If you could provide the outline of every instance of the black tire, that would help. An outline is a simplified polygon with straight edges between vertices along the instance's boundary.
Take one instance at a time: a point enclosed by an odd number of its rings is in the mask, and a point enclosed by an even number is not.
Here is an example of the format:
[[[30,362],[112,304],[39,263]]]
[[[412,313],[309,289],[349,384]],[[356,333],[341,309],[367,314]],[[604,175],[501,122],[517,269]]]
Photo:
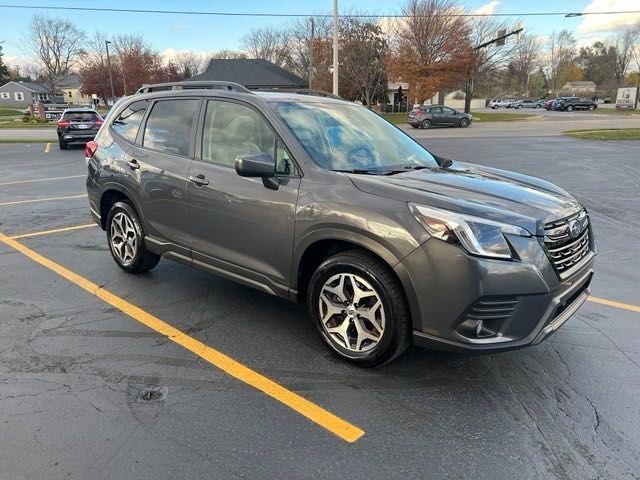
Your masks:
[[[593,111],[597,108],[593,105],[589,105],[588,109],[589,111]]]
[[[418,125],[410,124],[411,126],[412,127],[417,129],[418,127]]]
[[[372,367],[391,361],[405,351],[411,345],[411,320],[402,287],[390,268],[368,252],[357,250],[350,250],[330,257],[320,264],[310,279],[307,291],[307,306],[310,315],[324,341],[339,357],[359,366]],[[326,332],[321,320],[320,303],[320,294],[324,285],[331,277],[341,273],[354,273],[368,282],[380,298],[386,319],[383,332],[376,346],[364,352],[355,352],[342,346]]]
[[[499,108],[498,105],[494,105],[490,108],[494,109],[498,109]]]
[[[522,105],[518,105],[514,108],[518,109],[522,108]]]
[[[68,148],[68,143],[65,141],[60,137],[59,138],[59,148],[62,150],[67,150]]]
[[[570,105],[566,107],[566,111],[570,112],[574,110],[574,107],[571,105]]]
[[[107,240],[113,259],[120,268],[129,273],[142,273],[153,269],[159,262],[160,256],[147,250],[144,240],[144,232],[138,215],[133,207],[127,201],[121,201],[115,203],[111,208],[107,216],[106,227]],[[131,260],[127,262],[123,262],[114,251],[114,247],[111,236],[113,220],[117,213],[122,213],[129,218],[134,228],[136,239],[136,249],[135,254]]]
[[[421,126],[422,129],[427,129],[431,128],[431,121],[427,119],[426,119],[422,121]]]
[[[460,121],[459,126],[463,128],[464,128],[468,127],[470,123],[468,119],[466,118],[462,118]]]

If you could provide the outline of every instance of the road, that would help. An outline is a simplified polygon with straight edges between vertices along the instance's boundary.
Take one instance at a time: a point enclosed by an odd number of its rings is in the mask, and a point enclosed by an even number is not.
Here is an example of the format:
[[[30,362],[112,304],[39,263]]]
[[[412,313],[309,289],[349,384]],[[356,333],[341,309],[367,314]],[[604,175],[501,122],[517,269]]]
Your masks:
[[[0,145],[0,233],[20,236],[21,251],[0,241],[0,479],[220,479],[431,478],[526,479],[638,479],[640,464],[640,306],[640,247],[640,142],[594,142],[554,136],[527,138],[471,139],[424,138],[420,140],[439,155],[540,176],[571,190],[591,212],[599,251],[593,296],[618,303],[613,306],[589,301],[556,334],[539,345],[502,354],[473,356],[413,349],[392,364],[376,369],[357,369],[338,360],[323,346],[302,307],[164,259],[149,275],[131,276],[120,271],[109,256],[104,232],[92,226],[84,193],[85,170],[82,148],[61,151],[41,145]],[[186,337],[221,352],[364,431],[364,435],[351,444],[270,396],[210,364],[202,350],[190,351],[137,320],[139,313],[127,313],[95,295],[99,286],[131,305],[183,332]],[[95,284],[87,291],[51,266],[36,263],[34,254]]]

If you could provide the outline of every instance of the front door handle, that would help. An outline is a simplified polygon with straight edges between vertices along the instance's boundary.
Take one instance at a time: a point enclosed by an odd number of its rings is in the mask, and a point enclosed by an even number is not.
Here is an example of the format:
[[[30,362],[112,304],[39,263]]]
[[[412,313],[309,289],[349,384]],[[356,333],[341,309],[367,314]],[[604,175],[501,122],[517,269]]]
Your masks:
[[[134,170],[135,170],[140,168],[140,166],[136,159],[131,159],[128,163],[129,167]]]
[[[189,175],[188,180],[193,183],[197,186],[205,186],[209,184],[209,182],[205,177],[203,174],[200,174],[196,176],[190,176]]]

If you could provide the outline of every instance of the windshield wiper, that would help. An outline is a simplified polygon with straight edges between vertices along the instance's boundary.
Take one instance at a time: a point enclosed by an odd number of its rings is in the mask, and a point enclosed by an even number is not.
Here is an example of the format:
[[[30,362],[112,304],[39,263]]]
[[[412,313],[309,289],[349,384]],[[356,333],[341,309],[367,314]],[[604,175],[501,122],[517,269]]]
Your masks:
[[[333,169],[332,171],[336,172],[345,173],[360,174],[364,174],[377,175],[383,173],[379,170],[375,169]]]
[[[431,167],[423,165],[415,165],[411,166],[406,166],[402,168],[404,169],[395,169],[384,172],[385,175],[392,175],[400,173],[404,173],[409,171],[416,170],[427,169],[431,168]]]

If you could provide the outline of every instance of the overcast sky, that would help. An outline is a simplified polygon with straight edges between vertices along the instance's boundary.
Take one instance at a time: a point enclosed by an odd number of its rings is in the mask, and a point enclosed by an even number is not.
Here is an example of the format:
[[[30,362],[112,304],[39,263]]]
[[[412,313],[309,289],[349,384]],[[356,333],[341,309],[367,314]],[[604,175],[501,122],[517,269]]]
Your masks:
[[[116,8],[170,9],[212,11],[233,11],[308,14],[331,12],[332,0],[282,0],[270,2],[254,0],[245,0],[241,2],[194,0],[171,1],[133,0],[112,0],[107,3],[90,4],[58,0],[53,2],[37,1],[22,1],[22,5],[33,5],[43,7],[41,12],[54,17],[69,19],[89,33],[99,30],[115,35],[124,33],[141,34],[160,52],[178,52],[184,50],[203,52],[224,49],[240,49],[242,36],[253,28],[284,23],[289,20],[285,18],[225,17],[147,14],[55,11],[45,9],[47,5],[71,6],[88,5]],[[514,13],[513,21],[518,20],[517,13],[549,11],[587,11],[640,10],[640,0],[464,0],[459,2],[470,10],[501,13]],[[630,15],[610,15],[567,18],[562,16],[544,17],[520,17],[525,31],[537,36],[545,36],[556,30],[566,28],[574,32],[581,45],[604,37],[627,25],[640,23],[640,14]],[[25,54],[21,49],[20,44],[31,18],[39,10],[23,10],[0,7],[0,41],[4,40],[5,62],[9,64],[26,62]],[[401,2],[385,0],[339,0],[340,10],[353,10],[378,14],[399,12]]]

